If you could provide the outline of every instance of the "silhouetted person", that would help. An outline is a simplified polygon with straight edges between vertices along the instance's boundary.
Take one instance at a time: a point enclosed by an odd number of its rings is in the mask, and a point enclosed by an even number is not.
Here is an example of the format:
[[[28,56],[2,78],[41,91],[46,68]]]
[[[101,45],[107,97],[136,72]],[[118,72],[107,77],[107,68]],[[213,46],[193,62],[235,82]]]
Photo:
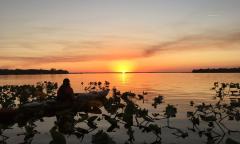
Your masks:
[[[57,101],[64,102],[73,102],[74,94],[73,90],[70,85],[70,80],[66,78],[63,80],[63,83],[59,89],[58,88],[57,97]]]

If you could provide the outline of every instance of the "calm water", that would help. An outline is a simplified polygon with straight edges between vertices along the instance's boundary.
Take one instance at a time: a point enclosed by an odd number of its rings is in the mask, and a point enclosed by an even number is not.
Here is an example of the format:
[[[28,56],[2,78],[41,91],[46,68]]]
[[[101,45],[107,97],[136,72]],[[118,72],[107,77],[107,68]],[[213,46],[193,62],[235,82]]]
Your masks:
[[[109,81],[111,87],[115,87],[122,91],[130,91],[138,93],[142,93],[142,91],[146,91],[149,93],[146,98],[146,103],[141,106],[151,109],[149,111],[163,111],[166,104],[173,104],[177,106],[178,110],[177,118],[173,119],[175,127],[176,126],[187,130],[188,125],[190,128],[191,124],[186,118],[186,111],[190,110],[189,101],[192,100],[198,103],[204,102],[211,103],[215,101],[213,98],[215,92],[210,90],[210,89],[215,81],[224,82],[240,82],[240,74],[202,74],[180,73],[168,73],[152,74],[148,73],[138,74],[117,74],[80,74],[58,75],[33,75],[11,76],[0,76],[0,85],[9,84],[34,84],[37,82],[46,80],[61,83],[64,78],[70,78],[72,86],[75,92],[83,92],[83,87],[80,82],[86,83],[93,81]],[[38,124],[38,128],[42,133],[36,136],[33,142],[36,143],[48,143],[51,139],[50,135],[48,131],[51,127],[55,119],[53,118],[48,118],[46,122]],[[193,136],[184,140],[176,138],[173,136],[166,136],[162,142],[169,143],[175,142],[186,143],[190,142],[198,138]],[[158,109],[154,109],[150,106],[154,97],[158,95],[159,94],[164,96],[165,100],[164,104]],[[14,131],[10,130],[6,132],[13,137],[9,141],[10,143],[14,143],[15,139],[21,139],[13,134],[23,130],[16,128]],[[127,132],[123,131],[118,131],[120,132],[110,134],[120,143],[124,143],[119,135],[123,135]],[[74,143],[79,142],[75,137],[68,137],[68,143]],[[142,142],[150,140],[152,136],[144,138],[138,138],[136,143],[141,140]],[[240,123],[231,123],[232,126],[239,130],[240,128]],[[84,139],[83,143],[88,143],[91,137],[91,134]],[[240,141],[240,137],[235,135],[234,137]],[[200,139],[199,143],[204,143],[204,140]],[[135,134],[140,136],[140,134]]]
[[[137,74],[124,74],[118,73],[120,74],[80,74],[58,75],[33,75],[11,76],[0,76],[0,85],[9,84],[35,84],[40,81],[45,81],[45,80],[61,83],[64,78],[68,78],[71,80],[71,84],[75,92],[83,92],[83,87],[81,84],[81,82],[87,83],[93,81],[103,81],[107,80],[111,83],[111,87],[115,87],[122,91],[130,91],[142,93],[142,91],[146,91],[150,93],[147,99],[151,99],[157,94],[161,94],[165,96],[167,102],[180,102],[192,100],[209,101],[211,100],[214,92],[209,90],[215,81],[224,82],[240,82],[240,74],[202,74],[180,73],[167,73],[153,74],[149,73]]]

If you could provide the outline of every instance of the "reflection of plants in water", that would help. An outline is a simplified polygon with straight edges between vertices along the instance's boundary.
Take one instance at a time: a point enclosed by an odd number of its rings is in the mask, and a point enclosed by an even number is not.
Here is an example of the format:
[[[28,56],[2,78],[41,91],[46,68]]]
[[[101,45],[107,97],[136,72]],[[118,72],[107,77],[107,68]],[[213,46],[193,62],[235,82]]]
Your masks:
[[[95,144],[115,144],[115,143],[112,139],[108,134],[101,130],[99,131],[95,134],[92,136],[92,143]]]
[[[219,102],[215,104],[211,104],[207,105],[208,104],[203,103],[199,105],[195,106],[195,111],[191,112],[187,112],[189,119],[192,123],[193,127],[188,129],[194,132],[197,132],[200,137],[204,136],[208,137],[207,138],[208,143],[220,143],[223,139],[226,134],[237,133],[235,132],[240,133],[240,131],[238,130],[232,130],[225,125],[223,121],[228,118],[230,118],[227,120],[234,120],[239,121],[239,107],[232,106],[231,104],[221,103],[221,101],[219,101]],[[204,122],[207,124],[207,128],[203,129],[199,127],[204,125],[205,124],[200,124]]]
[[[10,129],[12,129],[10,128],[14,125],[12,124],[0,124],[0,138],[1,136],[0,143],[2,144],[6,144],[6,140],[10,138],[9,137],[4,135],[5,134],[3,134],[5,130]]]
[[[220,98],[218,102],[214,104],[207,104],[203,103],[195,106],[193,102],[189,102],[191,106],[194,106],[195,110],[196,111],[191,111],[187,112],[187,115],[193,126],[188,129],[194,132],[197,132],[200,137],[205,136],[207,139],[207,143],[220,143],[224,138],[227,134],[236,133],[240,133],[240,130],[233,130],[226,126],[224,122],[224,121],[228,120],[233,121],[233,120],[238,121],[240,121],[240,99],[238,98],[230,98],[230,104],[223,100],[224,96],[229,96],[233,95],[227,92],[226,94],[226,89],[228,89],[228,91],[232,91],[230,89],[232,85],[238,85],[236,84],[230,83],[232,84],[221,83],[221,86],[219,86],[219,83],[215,82],[214,85],[213,90],[216,90],[216,97]],[[229,138],[226,141],[227,144],[232,143],[235,141]],[[205,125],[200,123],[205,123],[207,124],[205,129],[199,127]]]
[[[33,123],[35,122],[30,121],[24,126],[25,132],[21,134],[18,134],[18,136],[24,135],[24,140],[23,144],[30,144],[32,141],[35,135],[36,134],[40,133],[36,130],[35,129],[37,126]]]
[[[70,104],[67,105],[55,107],[51,109],[52,102],[48,105],[46,100],[54,101],[55,99],[57,83],[45,82],[43,83],[39,83],[35,86],[28,85],[20,86],[7,86],[1,87],[1,103],[3,108],[11,108],[15,107],[14,99],[20,99],[20,105],[18,111],[22,113],[15,117],[12,123],[18,123],[20,127],[25,127],[25,132],[18,135],[24,135],[24,143],[31,143],[35,135],[39,133],[35,130],[36,126],[34,122],[38,120],[43,121],[42,118],[48,116],[56,116],[56,120],[55,124],[49,131],[52,137],[51,144],[65,144],[66,142],[65,135],[74,135],[81,141],[84,139],[85,135],[92,133],[92,143],[97,144],[114,144],[114,141],[108,134],[112,132],[116,132],[120,129],[125,129],[128,136],[128,138],[125,143],[135,143],[135,131],[138,130],[144,133],[154,134],[155,138],[152,143],[156,144],[161,142],[163,129],[173,130],[172,134],[177,137],[184,138],[189,137],[188,132],[172,126],[170,123],[171,118],[176,117],[177,109],[174,105],[168,104],[163,111],[156,113],[151,113],[146,109],[139,106],[138,103],[142,101],[144,104],[144,98],[148,93],[137,94],[130,92],[126,92],[122,93],[115,88],[113,88],[111,97],[98,99],[94,102],[95,104],[97,100],[105,109],[98,109],[102,106],[91,105],[91,102],[87,108],[81,107],[81,113],[77,107]],[[225,135],[238,132],[238,130],[232,130],[223,124],[226,119],[238,121],[240,120],[239,110],[240,101],[232,100],[230,104],[225,103],[222,99],[215,104],[208,105],[204,103],[197,105],[191,100],[190,105],[194,107],[194,111],[187,112],[188,117],[194,127],[188,129],[201,137],[207,137],[207,143],[219,143],[223,140]],[[86,86],[85,90],[89,92],[104,90],[109,89],[109,82],[102,83],[100,82],[91,82]],[[49,106],[34,107],[34,109],[28,110],[24,105],[28,102],[39,102],[44,103]],[[163,96],[159,95],[153,99],[153,104],[151,105],[155,108],[163,102]],[[97,125],[102,121],[108,123],[109,127],[105,130],[103,130]],[[12,126],[8,126],[1,126],[2,143],[6,142],[7,137],[2,135],[4,130]],[[236,142],[228,137],[225,144]],[[219,89],[221,94],[227,92],[223,92],[222,89],[215,88],[217,94],[219,95]],[[159,125],[162,120],[167,120],[167,125]],[[5,94],[7,93],[9,97],[14,97],[9,103]],[[97,129],[98,131],[94,134]]]
[[[66,140],[63,134],[57,131],[57,126],[55,126],[50,129],[50,133],[52,138],[52,141],[50,141],[50,144],[66,144]]]
[[[177,109],[177,108],[172,105],[167,104],[169,105],[167,106],[164,114],[166,116],[167,120],[167,126],[170,127],[169,124],[170,124],[169,119],[172,117],[176,117]]]

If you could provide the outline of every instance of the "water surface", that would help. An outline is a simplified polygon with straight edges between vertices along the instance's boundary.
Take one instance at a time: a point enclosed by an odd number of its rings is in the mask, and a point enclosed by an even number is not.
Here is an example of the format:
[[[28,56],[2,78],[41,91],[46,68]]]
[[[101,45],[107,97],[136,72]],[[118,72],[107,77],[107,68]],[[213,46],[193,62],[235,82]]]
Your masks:
[[[121,91],[130,91],[142,94],[143,90],[149,93],[145,98],[146,102],[141,106],[146,107],[153,112],[163,111],[166,104],[174,104],[178,109],[177,117],[173,119],[174,125],[187,130],[187,127],[191,125],[186,118],[186,111],[191,110],[191,108],[189,105],[189,101],[193,100],[197,103],[212,103],[216,101],[213,98],[215,91],[211,91],[210,89],[215,81],[224,82],[240,82],[240,74],[203,74],[181,73],[140,73],[136,74],[132,73],[115,73],[113,74],[79,74],[57,75],[18,75],[0,76],[0,85],[31,84],[35,84],[40,81],[51,81],[61,83],[64,78],[68,78],[71,80],[71,84],[75,92],[84,92],[84,88],[81,84],[82,81],[86,84],[92,81],[109,81],[111,87],[115,87]],[[48,143],[51,139],[50,135],[48,131],[52,126],[54,122],[55,118],[47,118],[45,123],[38,123],[38,128],[42,133],[35,136],[33,143]],[[166,133],[162,135],[166,135],[162,142],[169,143],[174,142],[187,143],[192,141],[198,139],[198,137],[193,136],[184,140],[176,138],[173,140],[174,136],[170,136],[171,134]],[[152,99],[159,94],[163,95],[165,99],[163,104],[160,108],[156,109],[151,107]],[[13,135],[22,130],[16,127],[14,131],[12,130],[8,130],[7,133],[13,137],[7,142],[12,143],[17,139],[18,140],[22,138]],[[125,143],[119,135],[123,135],[127,132],[121,130],[116,133],[111,133],[114,139],[121,143]],[[67,139],[68,143],[74,143],[79,142],[73,135]],[[140,138],[136,140],[136,143],[151,140],[151,135],[150,137]],[[231,123],[232,126],[239,130],[240,128],[240,123]],[[91,135],[89,135],[84,139],[83,143],[89,143],[90,141]],[[204,143],[204,140],[200,139],[197,143]],[[141,133],[137,133],[136,135],[141,136]],[[240,138],[236,136],[233,136],[238,138],[239,141]],[[105,124],[102,124],[104,128]]]

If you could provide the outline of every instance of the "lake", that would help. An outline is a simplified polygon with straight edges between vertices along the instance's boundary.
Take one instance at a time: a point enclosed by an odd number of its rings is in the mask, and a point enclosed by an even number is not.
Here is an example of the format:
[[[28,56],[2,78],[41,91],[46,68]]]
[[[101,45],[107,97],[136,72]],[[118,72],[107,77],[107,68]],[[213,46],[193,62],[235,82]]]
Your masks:
[[[213,98],[215,95],[215,91],[210,90],[214,82],[240,82],[240,74],[206,74],[201,73],[197,74],[189,73],[106,73],[108,74],[100,73],[98,74],[78,74],[56,75],[18,75],[0,76],[0,85],[10,85],[35,84],[40,81],[51,81],[56,82],[60,85],[65,77],[71,79],[71,85],[75,92],[84,92],[84,88],[81,84],[82,81],[85,85],[86,84],[92,81],[100,81],[104,82],[105,80],[110,82],[110,87],[115,87],[122,92],[129,91],[142,94],[143,90],[149,94],[145,98],[145,104],[139,103],[142,107],[148,108],[150,112],[154,112],[163,111],[167,104],[174,104],[178,109],[176,118],[170,119],[173,125],[187,131],[191,124],[186,116],[186,112],[192,109],[189,103],[191,100],[197,103],[213,103],[217,100]],[[49,132],[49,130],[52,126],[56,118],[45,118],[45,122],[37,122],[37,128],[41,133],[36,135],[34,138],[33,143],[48,143],[51,139]],[[163,131],[162,138],[162,143],[191,143],[193,140],[195,144],[205,143],[207,139],[201,139],[195,134],[189,133],[190,137],[184,139],[171,135],[171,131]],[[15,135],[24,131],[16,126],[15,125],[13,130],[6,130],[5,134],[12,137],[6,142],[10,143],[14,143],[17,141],[21,142],[23,137]],[[121,129],[114,133],[109,133],[117,143],[124,143],[127,139],[125,138],[126,132],[122,129]],[[145,136],[136,130],[135,136],[136,140],[135,143],[150,142],[154,137],[148,134]],[[164,96],[164,103],[156,109],[151,106],[153,98],[160,94]],[[70,136],[66,138],[68,143],[80,143],[78,139],[74,136]],[[240,126],[239,122],[229,122],[229,126],[234,128],[240,131]],[[82,143],[87,143],[91,142],[91,133],[83,139]],[[234,139],[240,141],[240,137],[239,133],[231,135]],[[166,121],[160,121],[158,125],[164,125]],[[107,127],[107,124],[103,123],[100,127]],[[97,132],[93,130],[93,134]]]

